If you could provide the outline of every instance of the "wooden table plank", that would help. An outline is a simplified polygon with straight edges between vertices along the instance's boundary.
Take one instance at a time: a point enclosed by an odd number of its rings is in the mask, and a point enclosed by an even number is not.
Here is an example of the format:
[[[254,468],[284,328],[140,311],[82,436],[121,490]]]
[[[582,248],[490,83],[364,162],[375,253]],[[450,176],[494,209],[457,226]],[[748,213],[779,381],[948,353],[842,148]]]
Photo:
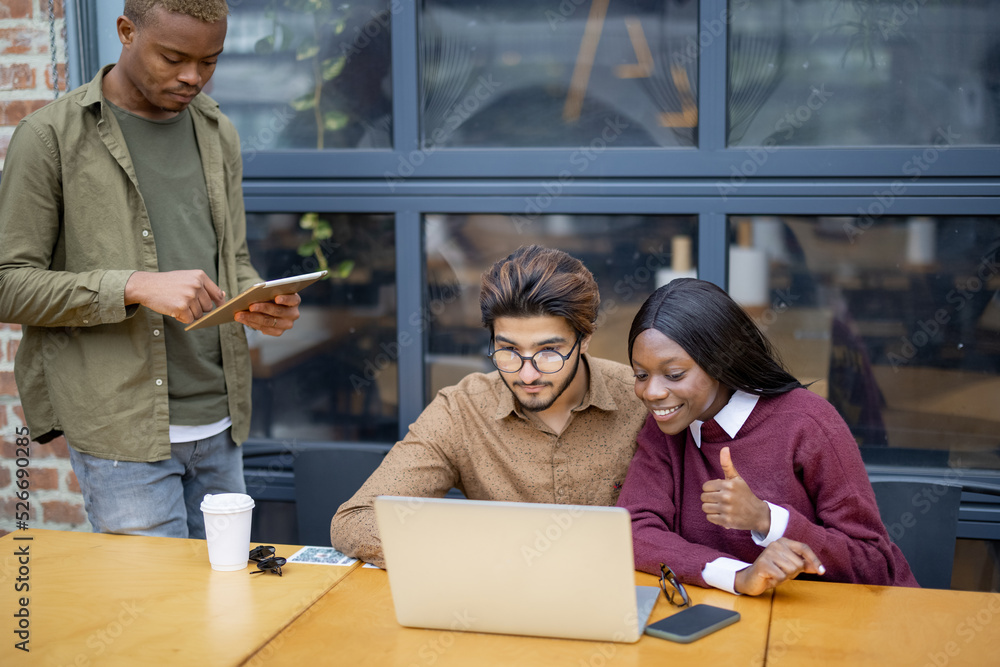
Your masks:
[[[270,574],[249,575],[255,568],[223,573],[210,568],[205,540],[125,536],[63,531],[31,530],[0,537],[0,607],[6,620],[2,628],[6,639],[0,649],[0,664],[63,665],[239,665],[348,574],[352,567],[294,564],[285,565],[281,578]],[[30,654],[14,649],[12,613],[19,608],[18,597],[29,597],[30,631]],[[29,548],[30,591],[17,593],[14,586],[19,566],[15,550]],[[277,545],[277,555],[290,556],[300,547]]]
[[[1000,594],[929,589],[854,585],[823,582],[793,581],[780,585],[774,596],[766,662],[768,666],[848,665],[860,667],[867,665],[882,667],[896,665],[908,667],[925,665],[937,667],[967,665],[979,667],[1000,664]]]
[[[391,666],[432,665],[436,667],[504,665],[538,666],[567,665],[618,665],[684,664],[747,664],[751,659],[763,660],[770,609],[770,594],[755,598],[733,596],[724,592],[693,587],[689,590],[695,603],[705,603],[740,611],[742,621],[687,646],[644,635],[636,644],[571,640],[407,628],[397,624],[386,572],[363,567],[353,572],[248,661],[248,666],[315,664],[334,655],[338,664]],[[650,618],[651,622],[676,613],[661,594]],[[656,577],[636,572],[637,585],[658,586]]]

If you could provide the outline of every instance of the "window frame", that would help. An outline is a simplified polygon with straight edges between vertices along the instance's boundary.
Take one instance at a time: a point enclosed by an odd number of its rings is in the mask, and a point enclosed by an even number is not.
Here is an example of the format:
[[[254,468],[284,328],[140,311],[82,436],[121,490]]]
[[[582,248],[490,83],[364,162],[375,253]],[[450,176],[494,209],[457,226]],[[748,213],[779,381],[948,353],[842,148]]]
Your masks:
[[[698,92],[698,147],[688,148],[607,148],[592,165],[585,177],[644,178],[712,178],[724,181],[733,177],[732,168],[738,164],[747,178],[903,178],[907,162],[929,150],[929,146],[885,147],[752,147],[730,148],[726,146],[726,101],[728,25],[712,18],[727,15],[727,0],[700,0],[698,32],[713,35],[699,53]],[[381,178],[402,177],[404,181],[434,178],[557,178],[568,166],[577,148],[529,148],[521,149],[421,147],[420,143],[419,48],[419,10],[416,2],[388,1],[392,17],[393,150],[288,150],[263,153],[245,164],[245,178]],[[1000,176],[999,146],[957,146],[938,151],[919,179]],[[401,176],[401,164],[414,167],[414,176]]]
[[[1000,216],[1000,146],[957,146],[937,151],[933,163],[915,180],[903,171],[906,163],[932,146],[728,148],[726,104],[728,25],[715,20],[713,38],[699,51],[697,148],[607,148],[582,172],[560,185],[560,192],[544,209],[544,214],[682,214],[698,216],[699,275],[725,288],[726,284],[729,215],[862,215],[870,211],[881,215]],[[398,386],[425,387],[426,333],[412,315],[423,311],[425,278],[422,215],[429,213],[486,213],[519,214],[570,166],[575,148],[486,149],[466,148],[427,148],[420,146],[419,10],[415,2],[387,0],[392,19],[393,148],[376,150],[284,150],[244,156],[244,190],[247,212],[301,212],[386,213],[395,215],[398,335],[422,342],[400,349]],[[119,46],[107,19],[121,10],[112,0],[97,0],[97,9],[79,17],[80,82],[92,78],[96,52],[106,63]],[[401,392],[399,404],[399,438],[431,399],[414,392]],[[705,32],[713,18],[727,15],[728,0],[699,0],[699,27]],[[1000,540],[1000,509],[996,519],[980,521],[975,533],[960,536]],[[992,471],[969,471],[969,479],[995,480]],[[943,468],[916,472],[940,479]],[[401,165],[414,167],[412,174],[403,175]]]

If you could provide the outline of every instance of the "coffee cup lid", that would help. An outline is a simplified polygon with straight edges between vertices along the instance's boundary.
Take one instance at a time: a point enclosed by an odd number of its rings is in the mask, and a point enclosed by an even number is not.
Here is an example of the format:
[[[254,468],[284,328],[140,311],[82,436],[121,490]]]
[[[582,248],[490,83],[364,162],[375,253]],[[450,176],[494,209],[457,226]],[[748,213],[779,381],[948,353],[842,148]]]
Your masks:
[[[200,507],[202,511],[206,511],[212,513],[234,513],[252,509],[255,505],[253,500],[248,494],[234,493],[224,493],[220,494],[206,494]]]

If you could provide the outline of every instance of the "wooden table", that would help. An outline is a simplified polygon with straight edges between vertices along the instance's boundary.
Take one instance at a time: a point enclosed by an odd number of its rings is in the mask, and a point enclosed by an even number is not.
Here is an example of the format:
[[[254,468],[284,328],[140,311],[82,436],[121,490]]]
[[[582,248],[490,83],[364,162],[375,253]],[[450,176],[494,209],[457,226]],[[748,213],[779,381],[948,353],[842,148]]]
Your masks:
[[[738,610],[742,620],[706,638],[685,646],[645,635],[635,644],[595,642],[404,628],[396,622],[386,572],[372,568],[287,564],[282,577],[210,570],[205,541],[35,530],[0,537],[0,630],[6,638],[0,646],[1,665],[253,665],[417,665],[638,666],[666,664],[747,665],[933,665],[991,665],[1000,663],[1000,594],[792,581],[761,597],[736,597],[720,591],[688,587],[693,601]],[[19,597],[28,597],[29,654],[15,649]],[[661,596],[650,618],[650,623],[677,612]],[[656,586],[656,577],[636,572],[637,585]],[[31,590],[16,593],[17,578],[26,576]],[[292,555],[299,547],[277,545],[278,555]],[[15,552],[27,548],[25,576]]]
[[[768,666],[840,665],[884,667],[888,665],[952,667],[963,665],[981,667],[1000,664],[1000,594],[928,589],[854,585],[823,582],[794,581],[781,585],[774,593],[766,660]]]
[[[287,564],[281,577],[270,574],[249,575],[250,570],[221,572],[210,569],[205,540],[124,536],[76,532],[29,530],[0,537],[0,630],[4,639],[0,647],[0,665],[209,665],[239,665],[345,577],[353,567]],[[19,610],[22,595],[28,598],[30,653],[15,650],[17,620],[11,615]],[[20,566],[15,551],[28,548],[28,592],[14,591]],[[276,545],[278,555],[291,556],[299,547]]]
[[[293,665],[297,667],[335,659],[336,664],[387,667],[421,665],[447,666],[526,665],[545,667],[564,665],[603,665],[628,666],[671,664],[737,665],[753,659],[762,664],[766,642],[770,608],[770,594],[758,597],[737,597],[724,592],[693,587],[689,589],[694,603],[704,603],[739,611],[741,620],[706,639],[684,645],[644,635],[636,644],[556,639],[404,628],[396,620],[386,572],[365,567],[355,571],[252,657],[249,665]],[[649,619],[653,622],[677,612],[661,595]],[[657,577],[636,572],[636,585],[658,586]]]

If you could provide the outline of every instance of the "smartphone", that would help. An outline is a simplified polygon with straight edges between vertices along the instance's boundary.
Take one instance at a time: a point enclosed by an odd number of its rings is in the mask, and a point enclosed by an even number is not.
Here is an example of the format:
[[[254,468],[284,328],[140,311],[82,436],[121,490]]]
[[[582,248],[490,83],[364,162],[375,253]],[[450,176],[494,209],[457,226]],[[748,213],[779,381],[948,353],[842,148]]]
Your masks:
[[[740,619],[740,614],[734,611],[703,604],[699,604],[683,610],[671,616],[649,625],[645,629],[645,633],[657,637],[680,643],[689,643],[736,622]]]

